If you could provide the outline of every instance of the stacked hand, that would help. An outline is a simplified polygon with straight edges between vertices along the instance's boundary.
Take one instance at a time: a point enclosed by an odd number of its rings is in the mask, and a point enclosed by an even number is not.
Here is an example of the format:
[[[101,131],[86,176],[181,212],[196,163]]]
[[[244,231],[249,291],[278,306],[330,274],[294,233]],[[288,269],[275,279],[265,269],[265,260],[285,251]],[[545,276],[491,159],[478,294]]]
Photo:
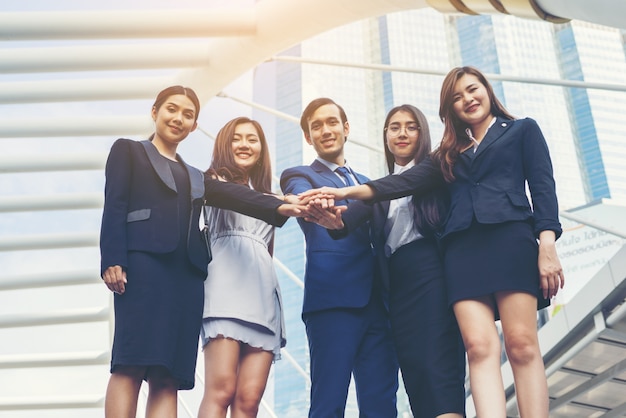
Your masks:
[[[348,207],[344,205],[340,206],[335,206],[335,200],[341,200],[346,199],[342,188],[323,187],[316,189],[312,189],[299,195],[300,203],[308,205],[304,219],[309,222],[313,222],[327,229],[342,229],[344,226],[341,215]]]
[[[334,207],[335,200],[346,200],[346,188],[334,188],[325,186],[317,189],[312,189],[300,194],[299,197],[304,204],[313,204],[324,209],[330,209]]]

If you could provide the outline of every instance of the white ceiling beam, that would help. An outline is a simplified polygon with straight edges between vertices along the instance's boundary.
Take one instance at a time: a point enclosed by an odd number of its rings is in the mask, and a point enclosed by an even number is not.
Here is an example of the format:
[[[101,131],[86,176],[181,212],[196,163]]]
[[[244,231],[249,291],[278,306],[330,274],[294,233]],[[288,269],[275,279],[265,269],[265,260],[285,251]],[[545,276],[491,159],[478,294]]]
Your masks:
[[[445,76],[449,70],[444,68],[440,70],[423,68],[394,66],[385,64],[357,63],[353,62],[335,61],[308,58],[286,55],[279,55],[270,58],[269,61],[291,62],[295,63],[321,65],[335,66],[380,71],[412,73],[426,75]],[[525,77],[512,75],[491,73],[485,73],[486,77],[491,80],[514,82],[529,84],[533,84],[574,88],[582,88],[626,92],[626,83],[621,84],[615,83],[602,83],[574,80],[555,79],[535,77]]]
[[[22,354],[0,355],[0,369],[25,368],[56,367],[79,366],[107,364],[110,360],[110,355],[108,350],[106,351],[92,351],[74,352],[52,353],[30,353]]]
[[[116,70],[153,69],[196,67],[209,65],[210,54],[205,42],[192,41],[180,42],[151,42],[122,43],[102,45],[85,45],[21,48],[8,48],[0,49],[0,73],[60,72],[65,71],[93,71]]]
[[[156,92],[175,83],[173,77],[122,77],[118,78],[68,79],[0,82],[0,104],[34,103],[53,102],[82,101],[122,100],[139,99],[153,99]]]
[[[99,244],[99,237],[97,233],[93,232],[77,232],[67,233],[40,234],[4,236],[0,236],[0,251],[13,251],[68,248],[91,247],[97,247]]]
[[[0,291],[50,287],[69,286],[101,283],[101,279],[99,276],[98,266],[94,269],[72,270],[55,271],[50,269],[44,272],[30,273],[23,273],[16,275],[0,277]]]
[[[102,208],[104,201],[104,197],[103,193],[61,193],[52,195],[22,195],[0,196],[0,213],[5,212],[36,211],[63,210],[89,209]]]
[[[107,154],[87,153],[65,154],[55,155],[55,158],[50,158],[48,154],[34,153],[33,154],[17,155],[0,155],[0,173],[40,172],[45,171],[95,170],[99,170],[104,168]]]
[[[153,122],[147,113],[145,116],[95,116],[91,117],[83,116],[79,118],[70,116],[54,118],[50,117],[10,118],[0,118],[0,138],[50,137],[68,137],[109,136],[129,135],[134,136],[148,135],[153,129]]]
[[[13,410],[32,410],[71,409],[102,408],[104,405],[104,397],[101,393],[96,395],[79,395],[67,397],[58,396],[36,397],[32,395],[17,397],[4,397],[0,398],[0,411]]]
[[[0,328],[30,327],[31,326],[51,325],[68,324],[105,321],[109,319],[110,309],[108,306],[103,308],[103,307],[75,309],[52,312],[48,311],[44,312],[30,312],[11,314],[12,313],[0,315]]]
[[[236,8],[226,9],[213,8],[206,10],[159,10],[77,11],[15,12],[0,13],[0,41],[30,40],[101,39],[144,38],[211,37],[238,36],[250,36],[256,33],[257,20],[254,8]]]

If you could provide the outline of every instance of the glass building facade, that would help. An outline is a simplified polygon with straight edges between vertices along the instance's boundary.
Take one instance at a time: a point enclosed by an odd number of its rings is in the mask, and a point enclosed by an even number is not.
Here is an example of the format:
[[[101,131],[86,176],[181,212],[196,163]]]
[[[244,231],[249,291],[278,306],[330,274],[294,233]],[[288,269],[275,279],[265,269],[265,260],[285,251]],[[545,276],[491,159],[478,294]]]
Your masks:
[[[438,116],[439,92],[443,76],[453,66],[468,65],[477,67],[486,73],[538,80],[572,80],[626,84],[626,60],[624,56],[624,32],[617,29],[578,22],[557,25],[505,16],[445,16],[429,8],[392,14],[347,25],[316,36],[281,54],[332,62],[338,65],[274,62],[261,65],[254,73],[254,101],[297,118],[308,101],[323,96],[334,98],[346,110],[351,130],[346,149],[346,158],[355,169],[375,178],[386,174],[382,149],[382,126],[386,113],[391,107],[405,103],[414,104],[424,112],[429,122],[434,147],[441,137],[442,125]],[[626,149],[618,140],[626,135],[626,128],[619,113],[626,103],[626,95],[622,92],[603,89],[571,88],[549,83],[492,80],[494,90],[501,101],[516,117],[530,117],[537,120],[548,142],[552,157],[561,209],[576,207],[603,197],[625,196],[626,171],[620,161],[624,161]],[[274,139],[275,169],[278,177],[286,167],[311,163],[315,157],[313,150],[304,140],[299,124],[259,112],[254,113]],[[279,417],[302,417],[308,407],[308,381],[294,370],[294,364],[283,360],[277,363],[273,379],[273,410]],[[303,290],[279,270],[287,318],[288,336],[287,350],[302,370],[308,371],[308,351],[304,329],[300,316]],[[296,222],[292,220],[277,232],[276,257],[299,277],[303,277],[305,261],[303,237]],[[382,71],[355,68],[339,65],[345,63],[384,64],[412,71]],[[400,390],[398,406],[400,416],[411,416],[406,395]],[[352,388],[346,411],[348,417],[358,417],[358,409]],[[379,152],[363,147],[361,143],[378,148]]]

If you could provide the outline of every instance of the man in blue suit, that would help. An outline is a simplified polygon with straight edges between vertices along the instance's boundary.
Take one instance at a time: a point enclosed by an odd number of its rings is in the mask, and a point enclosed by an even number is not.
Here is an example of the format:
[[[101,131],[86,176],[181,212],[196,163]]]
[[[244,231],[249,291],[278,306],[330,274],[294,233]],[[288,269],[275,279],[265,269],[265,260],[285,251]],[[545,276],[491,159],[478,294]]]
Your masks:
[[[371,245],[369,226],[360,227],[343,240],[332,240],[326,229],[298,218],[299,224],[305,236],[306,246],[305,288],[302,318],[306,327],[310,353],[311,393],[309,417],[316,418],[343,417],[351,375],[354,376],[360,413],[360,417],[372,417],[388,418],[397,416],[396,395],[398,387],[398,367],[390,333],[389,324]],[[344,147],[350,129],[344,109],[329,98],[318,98],[310,103],[303,112],[300,122],[307,143],[315,149],[318,158],[309,166],[300,166],[285,170],[281,177],[281,188],[285,194],[296,194],[321,186],[342,187],[367,181],[366,177],[351,170],[344,157]],[[336,205],[348,204],[340,201]]]

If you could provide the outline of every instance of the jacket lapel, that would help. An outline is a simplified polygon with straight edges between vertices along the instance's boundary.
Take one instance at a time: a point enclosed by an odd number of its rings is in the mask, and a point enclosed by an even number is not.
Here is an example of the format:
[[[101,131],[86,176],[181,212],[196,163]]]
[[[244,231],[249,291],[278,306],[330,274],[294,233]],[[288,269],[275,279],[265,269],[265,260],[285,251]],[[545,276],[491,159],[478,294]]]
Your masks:
[[[167,162],[159,153],[156,147],[148,140],[140,141],[145,149],[149,160],[155,171],[164,184],[171,189],[177,193],[177,190],[174,179],[173,174]]]
[[[331,183],[338,188],[345,187],[345,185],[337,175],[333,172],[326,166],[317,160],[314,160],[311,166],[319,175]]]
[[[191,198],[192,200],[204,197],[204,191],[205,193],[204,184],[204,174],[198,169],[194,167],[189,165],[177,154],[177,158],[182,162],[187,170],[190,183]]]
[[[501,117],[497,117],[497,118],[493,125],[488,130],[486,135],[483,139],[478,147],[473,159],[474,162],[480,154],[484,153],[486,149],[500,138],[509,128],[512,124],[512,120],[505,119]]]

